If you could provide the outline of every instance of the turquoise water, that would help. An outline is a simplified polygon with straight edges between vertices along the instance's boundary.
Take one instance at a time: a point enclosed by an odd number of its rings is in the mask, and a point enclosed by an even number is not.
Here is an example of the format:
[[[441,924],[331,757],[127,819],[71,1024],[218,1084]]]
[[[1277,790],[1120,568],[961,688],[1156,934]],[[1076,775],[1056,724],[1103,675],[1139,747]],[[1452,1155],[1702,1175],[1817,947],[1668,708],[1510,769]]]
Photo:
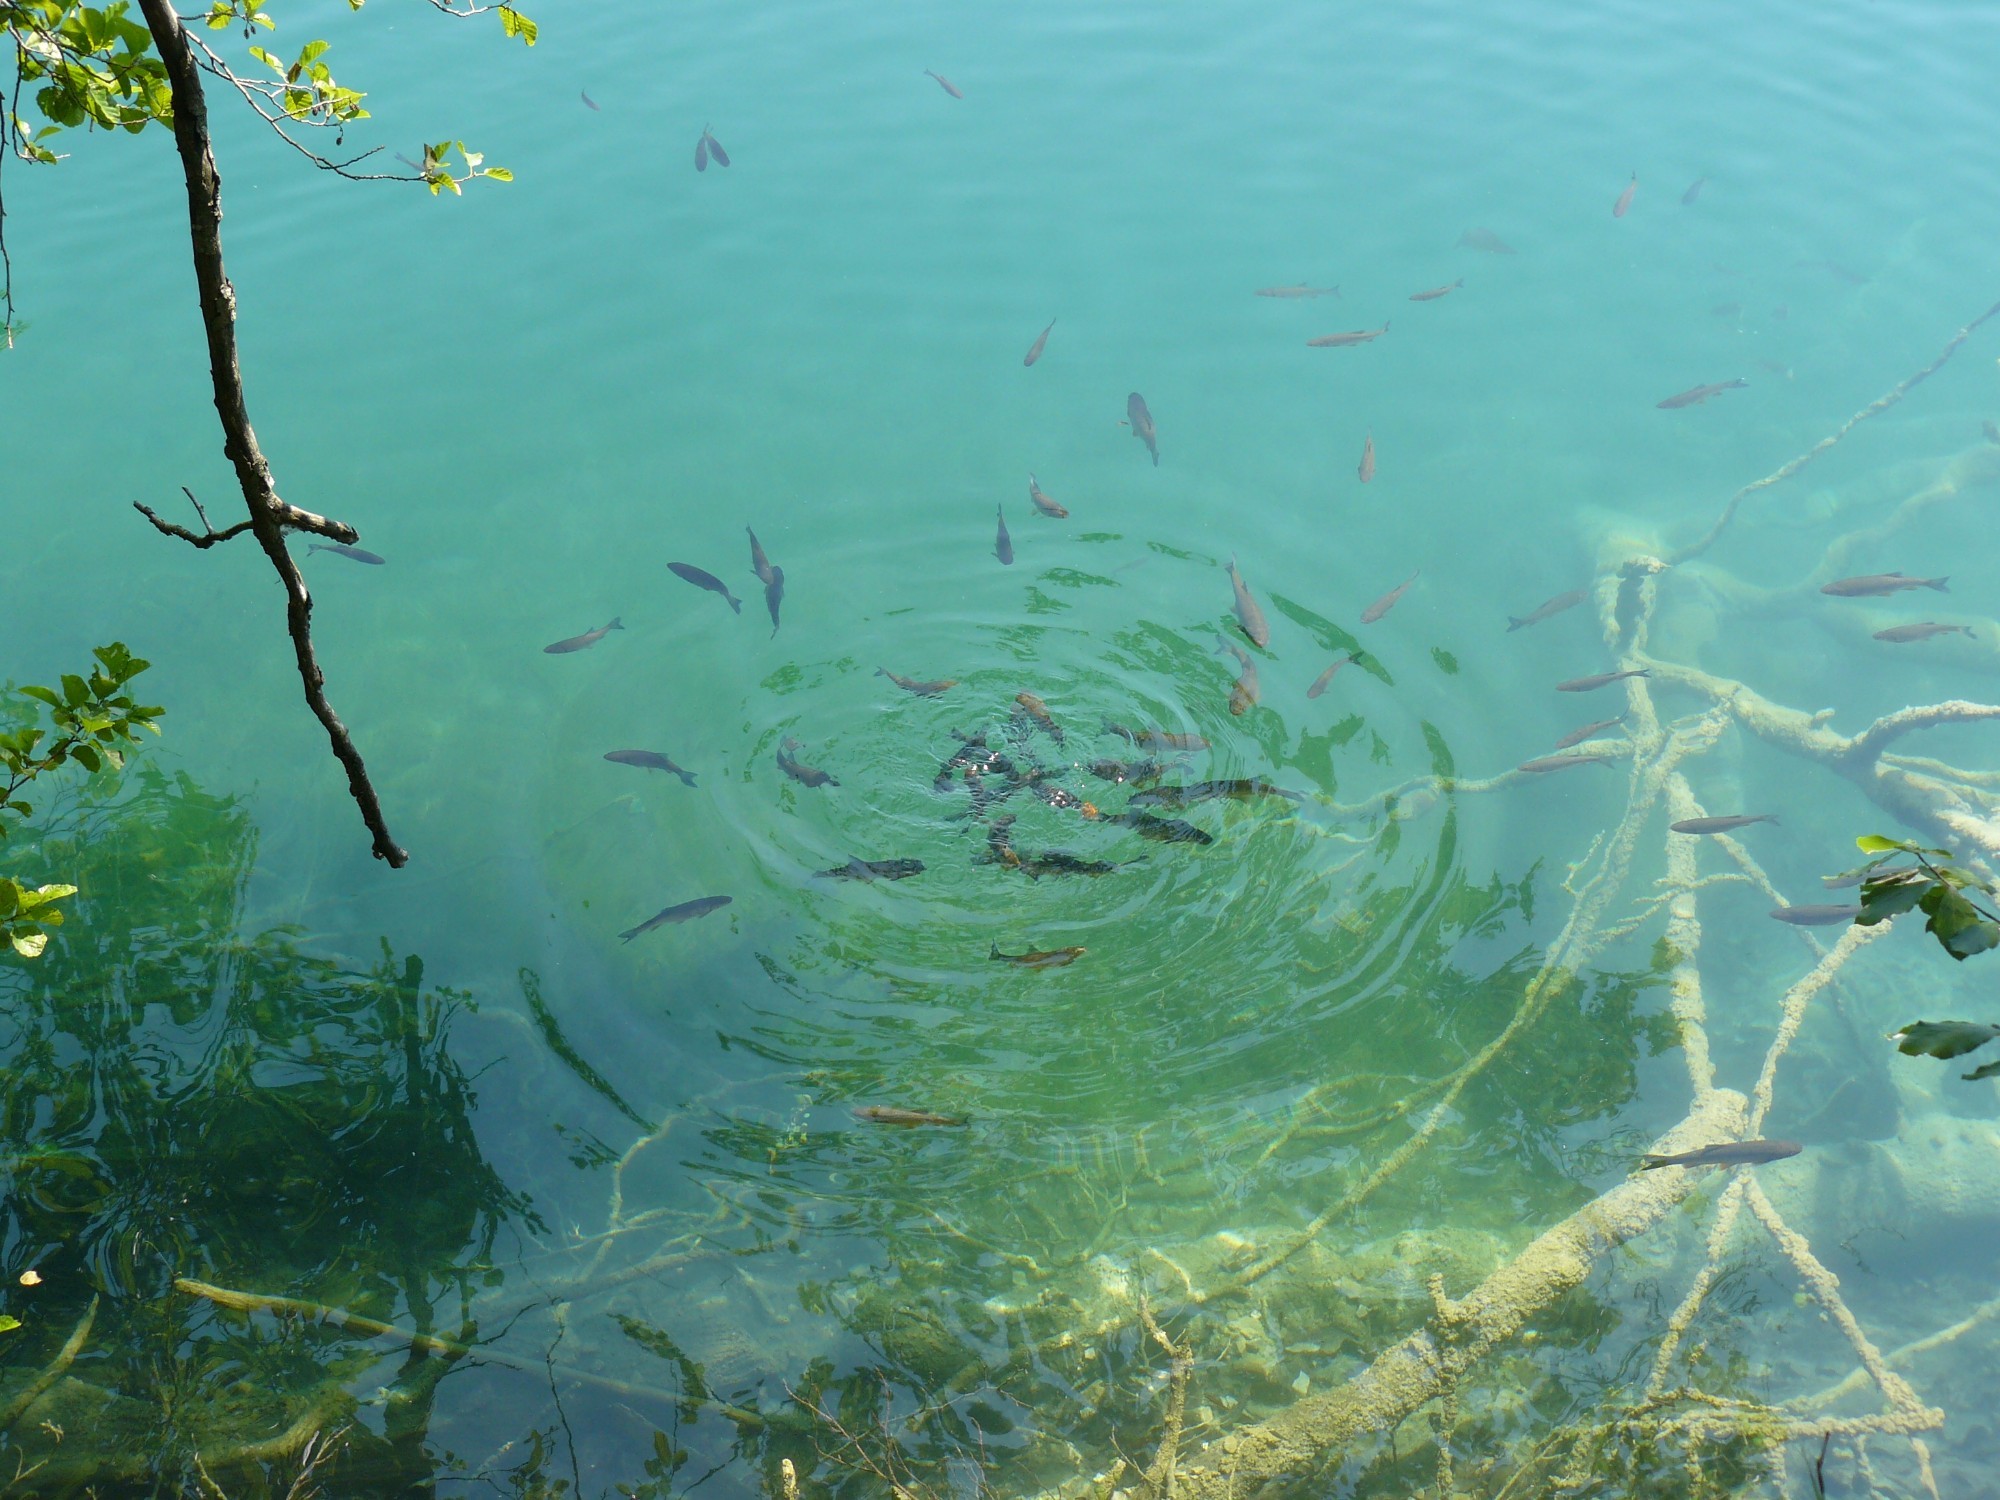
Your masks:
[[[1344,1380],[1432,1317],[1424,1273],[1457,1296],[1626,1172],[1689,1104],[1656,915],[1589,954],[1377,1190],[1447,1080],[1515,1017],[1634,789],[1623,762],[1374,810],[1367,799],[1431,774],[1491,778],[1629,701],[1549,688],[1615,666],[1597,601],[1511,634],[1506,618],[1700,536],[1726,502],[1922,367],[1993,300],[1996,20],[1947,6],[1311,10],[611,6],[545,12],[533,51],[413,6],[325,17],[337,77],[372,91],[366,145],[461,136],[518,177],[453,199],[328,179],[215,102],[250,413],[287,499],[352,522],[386,567],[309,555],[321,662],[412,864],[379,866],[298,690],[268,565],[242,544],[197,554],[145,528],[127,502],[235,513],[205,373],[171,141],[74,136],[61,168],[5,174],[21,340],[0,364],[0,623],[12,678],[46,682],[113,637],[149,658],[167,733],[98,840],[30,846],[89,875],[59,952],[9,990],[6,1264],[13,1393],[102,1299],[82,1354],[7,1431],[29,1493],[199,1488],[192,1455],[225,1465],[228,1492],[286,1491],[303,1430],[348,1431],[333,1493],[774,1493],[786,1457],[813,1492],[1037,1495],[1153,1453],[1167,1362],[1136,1326],[1136,1292],[1194,1347],[1183,1461]],[[1905,704],[1994,697],[1996,327],[1988,324],[1934,377],[1743,511],[1711,551],[1661,576],[1650,649],[1853,731]],[[1952,1324],[1991,1294],[1995,1096],[1880,1039],[1917,1015],[1991,1016],[1990,987],[1900,927],[1846,966],[1784,1057],[1768,1130],[1808,1148],[1758,1177],[1832,1272],[1869,1339],[1891,1351]],[[1635,1401],[1716,1215],[1717,1180],[1488,1355],[1461,1395],[1457,1487],[1534,1494],[1533,1445]],[[1171,809],[1215,841],[1163,844],[1015,793],[1013,845],[1124,866],[1039,881],[994,862],[968,793],[932,785],[959,732],[985,731],[1109,814],[1131,796],[1086,767],[1134,751],[1104,720],[1208,738],[1169,781],[1262,776],[1300,796]],[[1906,826],[1830,769],[1733,726],[1685,769],[1707,810],[1779,813],[1743,839],[1789,901],[1816,901],[1861,832]],[[1856,1358],[1766,1234],[1731,1240],[1687,1380],[1715,1394],[1777,1404],[1833,1386]],[[1701,979],[1723,1084],[1747,1090],[1812,947],[1741,883],[1701,891]],[[1908,1362],[1941,1492],[1978,1493],[1999,1454],[1980,1400],[1994,1349],[1985,1323]],[[1403,1495],[1436,1481],[1428,1407],[1297,1477],[1316,1493]],[[391,1338],[191,1298],[175,1277],[344,1310],[482,1350],[425,1361]],[[1951,492],[1837,554],[1847,571],[1951,575],[1950,594],[1823,600],[1827,549],[1943,483]],[[1716,1437],[1627,1455],[1668,1494],[1692,1445],[1724,1491],[1769,1491],[1749,1440]],[[1833,1444],[1828,1493],[1921,1492],[1909,1441]],[[1231,556],[1271,620],[1255,709],[1230,710]],[[1605,927],[1652,896],[1670,840],[1653,810]],[[1972,723],[1903,744],[1977,773],[1992,731]],[[850,858],[923,860],[919,877],[868,884],[815,878]],[[749,567],[746,524],[787,576],[775,635]],[[893,1130],[855,1117],[871,1104],[968,1117],[964,1128]],[[714,893],[726,910],[619,942],[661,907]],[[1978,634],[1891,647],[1869,632],[1930,617]],[[1312,1225],[1314,1240],[1242,1295],[1218,1289]],[[991,962],[993,946],[1089,951],[1039,973]],[[625,746],[667,751],[698,783],[602,760]],[[796,785],[774,763],[786,736],[839,786]],[[1136,390],[1158,423],[1159,464],[1120,422]],[[667,573],[675,560],[719,574],[743,612]],[[1044,699],[1065,743],[1011,717],[1019,692]],[[540,648],[618,617],[624,629],[568,656]],[[959,684],[937,699],[899,692],[876,669]],[[1666,721],[1705,706],[1685,686],[1653,685]],[[1737,377],[1749,384],[1677,411],[1663,397]],[[1369,345],[1308,349],[1308,338],[1387,324]],[[704,121],[733,162],[692,170]],[[1315,700],[1305,690],[1343,650],[1362,654]],[[1796,1493],[1819,1443],[1785,1449]],[[1027,474],[1071,514],[1035,515]],[[1254,298],[1303,281],[1339,297]],[[1360,614],[1415,571],[1391,614]],[[993,558],[996,504],[1017,557]]]

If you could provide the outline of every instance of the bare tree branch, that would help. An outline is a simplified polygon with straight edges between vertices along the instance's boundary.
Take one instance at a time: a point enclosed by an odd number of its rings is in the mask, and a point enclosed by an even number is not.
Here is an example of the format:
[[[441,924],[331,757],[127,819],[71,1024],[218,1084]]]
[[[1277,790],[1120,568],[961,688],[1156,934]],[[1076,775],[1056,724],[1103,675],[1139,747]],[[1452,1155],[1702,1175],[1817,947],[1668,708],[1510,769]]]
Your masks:
[[[267,459],[261,452],[247,414],[234,332],[235,297],[222,263],[219,179],[211,150],[199,63],[170,0],[139,0],[168,76],[173,98],[173,127],[187,186],[193,258],[210,358],[215,403],[225,436],[224,452],[234,466],[249,513],[251,530],[278,574],[287,596],[287,625],[307,703],[326,730],[334,753],[347,773],[349,789],[371,834],[374,854],[396,868],[406,863],[408,855],[392,838],[363,760],[326,697],[310,634],[311,598],[286,543],[287,528],[306,529],[350,543],[358,538],[352,528],[291,506],[278,496]]]
[[[252,523],[246,519],[220,532],[215,531],[199,501],[186,486],[181,488],[193,505],[205,531],[199,535],[180,525],[166,521],[149,507],[138,501],[133,502],[134,507],[150,521],[153,526],[164,534],[177,537],[200,549],[205,549],[226,541],[252,528]]]

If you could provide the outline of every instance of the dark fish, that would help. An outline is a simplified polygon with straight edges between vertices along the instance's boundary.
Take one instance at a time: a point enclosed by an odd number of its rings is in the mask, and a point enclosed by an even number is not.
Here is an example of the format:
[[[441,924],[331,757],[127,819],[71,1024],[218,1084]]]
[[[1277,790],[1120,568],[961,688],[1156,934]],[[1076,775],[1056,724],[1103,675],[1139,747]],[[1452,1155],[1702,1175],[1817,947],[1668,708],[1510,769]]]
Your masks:
[[[1365,438],[1364,450],[1357,471],[1360,482],[1365,484],[1372,480],[1376,468],[1374,447],[1372,440],[1372,431]]]
[[[1198,751],[1210,748],[1210,742],[1200,735],[1172,733],[1157,729],[1134,729],[1106,719],[1104,723],[1105,731],[1123,738],[1135,744],[1142,744],[1150,748],[1183,751]]]
[[[931,76],[947,94],[956,99],[963,99],[963,93],[946,78],[930,70],[925,69],[926,76]]]
[[[765,590],[765,600],[773,625],[773,637],[777,632],[780,622],[780,608],[784,593],[784,570],[780,567],[773,567],[773,577],[767,582]]]
[[[1386,319],[1384,325],[1380,329],[1349,331],[1315,338],[1307,340],[1307,347],[1343,347],[1364,344],[1380,337],[1388,331],[1389,323]]]
[[[1131,828],[1143,837],[1162,842],[1186,842],[1204,846],[1214,844],[1213,836],[1193,825],[1180,820],[1161,817],[1136,810],[1129,810],[1106,820]]]
[[[1042,969],[1069,965],[1089,950],[1080,946],[1050,950],[1032,951],[1017,955],[1008,955],[1001,952],[995,942],[991,945],[989,959],[1032,969]]]
[[[1313,298],[1325,295],[1340,295],[1338,286],[1323,288],[1317,288],[1304,284],[1261,288],[1256,290],[1253,295],[1269,298],[1290,299]]]
[[[1391,610],[1421,571],[1417,570],[1395,588],[1376,600],[1363,611],[1360,617],[1362,623],[1371,624],[1379,620]]]
[[[733,898],[726,895],[704,897],[666,908],[640,924],[620,934],[622,940],[628,942],[640,935],[661,926],[688,922],[702,917],[731,903]]]
[[[1682,196],[1681,200],[1682,206],[1692,206],[1698,199],[1708,179],[1704,176],[1695,180],[1686,190]]]
[[[583,650],[593,646],[611,630],[620,630],[624,628],[620,619],[615,618],[604,627],[559,641],[544,648],[545,654],[563,654]]]
[[[1066,518],[1069,514],[1067,509],[1047,496],[1040,488],[1034,474],[1030,473],[1029,498],[1038,511],[1047,516],[1055,518]]]
[[[1051,717],[1044,701],[1032,693],[1024,691],[1015,696],[1019,711],[1023,713],[1053,739],[1058,746],[1065,743],[1064,731]]]
[[[1436,300],[1465,285],[1462,277],[1451,283],[1410,295],[1408,301],[1425,301]]]
[[[774,581],[774,571],[753,530],[746,526],[751,548],[753,570],[760,583],[768,586]]]
[[[1796,926],[1824,926],[1845,924],[1854,920],[1861,913],[1858,905],[1818,905],[1806,904],[1781,906],[1768,912],[1772,918]]]
[[[695,164],[697,172],[705,172],[708,165],[708,138],[705,132],[698,141],[695,157]]]
[[[782,740],[776,759],[781,770],[792,779],[810,788],[841,785],[836,778],[824,771],[804,764],[795,759],[791,753],[804,746],[797,739],[788,737]]]
[[[1650,669],[1630,669],[1571,679],[1557,684],[1555,690],[1566,692],[1581,692],[1592,691],[1630,677],[1650,677]]]
[[[1719,318],[1730,319],[1738,318],[1742,311],[1741,303],[1734,302],[1727,302],[1716,306],[1711,309],[1711,314]]]
[[[596,112],[601,112],[600,107],[588,94],[586,89],[581,92],[581,99],[584,104],[592,110]]]
[[[1098,759],[1089,766],[1090,773],[1100,779],[1119,784],[1155,781],[1165,772],[1165,767],[1156,759],[1133,762],[1113,759]]]
[[[865,861],[851,857],[845,865],[814,873],[819,878],[840,878],[866,881],[883,880],[901,880],[922,873],[926,868],[922,860],[910,858],[875,861]]]
[[[1138,391],[1128,394],[1128,419],[1134,436],[1140,439],[1148,449],[1154,466],[1158,466],[1159,454],[1155,425],[1143,396]]]
[[[1009,533],[1004,518],[1004,508],[996,503],[997,531],[994,553],[1001,565],[1011,565],[1014,560],[1014,554]]]
[[[1552,597],[1525,617],[1509,617],[1508,632],[1533,625],[1582,603],[1589,596],[1586,589],[1577,589]]]
[[[726,168],[731,165],[730,159],[717,139],[705,131],[705,139],[710,155],[718,165]]]
[[[957,680],[948,680],[925,681],[915,680],[878,668],[876,675],[888,677],[895,685],[905,690],[921,696],[937,696],[957,685]]]
[[[1670,831],[1690,835],[1706,835],[1723,833],[1754,824],[1765,822],[1776,824],[1780,820],[1774,815],[1725,815],[1681,820],[1669,824]]]
[[[699,588],[720,594],[740,616],[742,602],[732,594],[720,579],[704,570],[689,564],[671,561],[668,565],[669,571],[689,583]]]
[[[969,1123],[969,1116],[948,1116],[928,1111],[894,1106],[861,1106],[854,1111],[855,1117],[866,1122],[902,1127],[964,1127]]]
[[[1068,875],[1102,876],[1117,873],[1124,868],[1124,864],[1100,860],[1087,860],[1066,851],[1057,850],[1018,856],[1018,867],[1032,878],[1038,879],[1045,875],[1063,876]]]
[[[1678,409],[1705,402],[1717,394],[1731,389],[1747,387],[1748,382],[1740,378],[1727,381],[1696,386],[1656,403],[1657,409]]]
[[[1314,682],[1308,689],[1306,695],[1308,699],[1315,699],[1324,693],[1337,672],[1354,659],[1348,654],[1344,654],[1330,665]]]
[[[1010,774],[1014,768],[1004,755],[988,747],[985,733],[968,738],[961,736],[961,746],[940,768],[933,782],[934,790],[946,791],[961,772]]]
[[[1782,321],[1789,319],[1789,304],[1781,304],[1771,310],[1770,315],[1772,319]]]
[[[1613,208],[1613,218],[1622,218],[1627,214],[1636,193],[1637,179],[1635,171],[1629,183],[1619,197]]]
[[[2000,426],[1990,419],[1982,421],[1982,432],[1989,442],[2000,445]]]
[[[1615,763],[1615,757],[1603,755],[1551,755],[1530,760],[1521,764],[1517,769],[1524,772],[1539,774],[1557,771],[1573,766],[1592,764],[1610,765]]]
[[[1303,795],[1256,778],[1213,780],[1183,785],[1163,786],[1134,794],[1127,806],[1160,806],[1181,807],[1208,800],[1248,800],[1259,797],[1273,797],[1296,802],[1304,800]]]
[[[1218,652],[1227,651],[1237,658],[1242,668],[1241,674],[1232,687],[1228,708],[1233,716],[1240,716],[1260,700],[1260,687],[1255,661],[1247,653],[1225,640],[1218,646]]]
[[[1802,1149],[1799,1143],[1779,1140],[1752,1140],[1720,1143],[1676,1155],[1647,1155],[1641,1158],[1641,1170],[1650,1170],[1669,1166],[1692,1167],[1716,1165],[1728,1166],[1761,1164],[1798,1155]]]
[[[606,761],[676,774],[688,787],[696,786],[696,779],[694,774],[679,766],[666,754],[645,750],[627,749],[607,752],[603,757]]]
[[[1458,241],[1459,245],[1487,253],[1506,255],[1516,254],[1515,250],[1487,228],[1472,228],[1465,232]]]
[[[1556,741],[1554,749],[1563,750],[1589,739],[1601,731],[1615,726],[1623,722],[1624,714],[1603,720],[1594,722],[1571,731]]]
[[[1891,627],[1874,633],[1873,639],[1890,643],[1907,643],[1925,640],[1941,634],[1960,633],[1972,637],[1974,632],[1966,626],[1941,624],[1936,622],[1922,622]]]
[[[1897,572],[1887,574],[1858,576],[1837,580],[1821,587],[1820,592],[1839,597],[1879,597],[1891,595],[1904,589],[1927,588],[1940,592],[1948,592],[1948,575],[1932,579],[1910,577]]]
[[[994,819],[989,826],[987,838],[988,851],[986,855],[975,859],[976,863],[998,863],[1011,868],[1019,868],[1021,861],[1011,843],[1011,828],[1016,820],[1014,814]]]
[[[1259,647],[1267,647],[1270,640],[1270,627],[1259,606],[1239,573],[1233,554],[1227,568],[1234,595],[1234,610],[1241,629],[1246,636]]]
[[[358,547],[340,543],[325,543],[323,544],[309,544],[307,548],[308,554],[319,551],[331,552],[360,563],[372,565],[385,565],[386,559],[377,554]]]
[[[1024,366],[1030,367],[1035,364],[1043,352],[1050,333],[1054,326],[1056,320],[1052,319],[1034,342],[1024,358]]]
[[[1057,811],[1077,811],[1087,820],[1097,820],[1100,816],[1099,810],[1091,803],[1062,787],[1044,783],[1037,777],[1021,779],[1024,784],[1030,784],[1038,798]]]

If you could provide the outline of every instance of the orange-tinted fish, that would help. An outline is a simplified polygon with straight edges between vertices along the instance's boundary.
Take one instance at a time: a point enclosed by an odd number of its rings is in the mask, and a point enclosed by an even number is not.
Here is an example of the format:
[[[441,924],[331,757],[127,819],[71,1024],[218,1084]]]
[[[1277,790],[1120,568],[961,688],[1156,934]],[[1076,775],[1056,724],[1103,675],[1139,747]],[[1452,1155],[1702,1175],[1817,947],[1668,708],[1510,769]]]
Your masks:
[[[1727,390],[1746,387],[1748,382],[1740,377],[1729,381],[1699,385],[1655,403],[1658,409],[1677,409],[1702,403]]]
[[[1708,179],[1704,176],[1695,180],[1684,193],[1681,199],[1682,206],[1692,206],[1697,200]]]
[[[1134,436],[1140,439],[1148,449],[1154,466],[1159,466],[1159,453],[1154,422],[1143,396],[1136,391],[1128,395],[1128,419]]]
[[[1307,341],[1307,347],[1343,347],[1364,344],[1380,337],[1388,331],[1389,323],[1386,319],[1384,325],[1377,330],[1357,330],[1314,338]]]
[[[1533,759],[1523,763],[1518,767],[1520,771],[1537,774],[1553,772],[1575,766],[1593,764],[1612,765],[1616,758],[1605,755],[1590,754],[1586,755],[1554,755]]]
[[[1016,695],[1016,702],[1020,710],[1054,740],[1057,745],[1065,744],[1065,733],[1052,718],[1044,701],[1031,692],[1024,691]]]
[[[1650,677],[1650,669],[1629,669],[1571,679],[1557,684],[1555,691],[1578,692],[1593,691],[1621,680],[1633,677]]]
[[[611,630],[624,630],[621,619],[615,618],[605,626],[583,634],[556,642],[544,648],[545,654],[564,654],[583,650],[593,646]]]
[[[1361,622],[1365,624],[1375,623],[1390,611],[1419,574],[1420,570],[1416,570],[1395,588],[1369,605],[1361,614]]]
[[[1962,633],[1972,638],[1975,634],[1970,628],[1960,625],[1951,625],[1934,622],[1922,622],[1891,627],[1874,633],[1873,639],[1890,643],[1905,643],[1921,641],[1943,634]]]
[[[1038,969],[1066,966],[1089,951],[1080,946],[1051,950],[1031,951],[1017,955],[1008,955],[1001,952],[995,942],[990,946],[989,960],[1001,961],[1025,968]]]
[[[856,1118],[872,1123],[903,1127],[962,1127],[968,1124],[969,1116],[948,1116],[928,1111],[892,1106],[875,1106],[858,1107],[854,1112]]]
[[[1318,288],[1303,284],[1262,288],[1255,290],[1254,295],[1267,298],[1290,299],[1315,298],[1326,295],[1340,296],[1339,287]]]
[[[1530,626],[1582,603],[1588,595],[1586,590],[1578,589],[1552,597],[1526,616],[1520,617],[1509,617],[1508,632]]]
[[[1314,682],[1308,689],[1306,695],[1308,699],[1315,699],[1324,693],[1337,672],[1354,658],[1348,654],[1343,654],[1330,665]]]
[[[1015,561],[1010,536],[1004,518],[1004,508],[996,502],[997,530],[995,549],[995,556],[1004,565],[1010,565]]]
[[[1436,300],[1465,285],[1462,277],[1452,283],[1410,295],[1408,301],[1425,301]]]
[[[1517,251],[1489,229],[1475,227],[1466,231],[1460,238],[1459,245],[1487,253],[1513,256]]]
[[[1069,514],[1067,509],[1047,496],[1040,488],[1034,474],[1030,473],[1029,496],[1036,509],[1044,515],[1054,518],[1066,518]]]
[[[1043,352],[1056,320],[1052,319],[1034,342],[1024,358],[1024,366],[1030,367],[1035,364]]]
[[[876,675],[885,676],[900,688],[920,696],[937,696],[957,685],[957,680],[945,680],[925,681],[915,680],[878,668]]]
[[[1242,674],[1233,686],[1229,702],[1231,715],[1240,716],[1259,701],[1260,691],[1257,669],[1253,659],[1239,648],[1225,641],[1222,647],[1239,659],[1242,667]]]
[[[947,94],[956,99],[963,99],[963,94],[951,81],[931,70],[925,69],[926,76],[931,76]]]
[[[788,777],[810,788],[841,785],[837,779],[822,769],[812,767],[797,760],[792,753],[804,746],[795,738],[787,737],[782,740],[776,758],[778,766]]]
[[[1636,193],[1637,181],[1636,171],[1634,172],[1629,183],[1621,194],[1613,208],[1613,218],[1621,218],[1625,216],[1629,209]]]
[[[1372,480],[1376,469],[1374,448],[1372,440],[1372,431],[1365,438],[1364,451],[1357,469],[1360,482],[1365,484]]]
[[[1237,569],[1236,558],[1232,555],[1227,569],[1234,594],[1234,610],[1241,629],[1252,642],[1260,647],[1268,647],[1270,639],[1270,630],[1267,620]]]

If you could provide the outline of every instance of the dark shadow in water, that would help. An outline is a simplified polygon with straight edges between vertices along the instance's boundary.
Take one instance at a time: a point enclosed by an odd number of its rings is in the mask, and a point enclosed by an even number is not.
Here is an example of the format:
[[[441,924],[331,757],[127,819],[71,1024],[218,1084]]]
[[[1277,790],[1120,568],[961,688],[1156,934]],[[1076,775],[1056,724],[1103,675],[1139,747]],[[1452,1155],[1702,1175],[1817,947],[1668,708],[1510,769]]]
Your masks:
[[[305,951],[289,929],[246,935],[239,916],[258,841],[247,811],[180,778],[143,770],[124,802],[41,844],[41,855],[82,887],[69,923],[41,961],[0,968],[0,1059],[7,1081],[0,1131],[5,1190],[0,1219],[9,1305],[24,1321],[0,1352],[0,1472],[21,1473],[10,1494],[210,1493],[202,1475],[233,1497],[285,1490],[313,1433],[347,1430],[337,1460],[346,1493],[405,1493],[430,1483],[426,1433],[438,1379],[456,1362],[288,1315],[228,1310],[176,1287],[176,1278],[312,1301],[460,1344],[474,1337],[463,1310],[489,1270],[495,1234],[506,1217],[533,1215],[482,1156],[471,1127],[475,1095],[447,1049],[447,1027],[464,997],[425,985],[421,960],[388,952],[365,973]],[[360,1416],[352,1390],[379,1387],[379,1411]],[[29,1294],[15,1285],[27,1268],[42,1278]]]

